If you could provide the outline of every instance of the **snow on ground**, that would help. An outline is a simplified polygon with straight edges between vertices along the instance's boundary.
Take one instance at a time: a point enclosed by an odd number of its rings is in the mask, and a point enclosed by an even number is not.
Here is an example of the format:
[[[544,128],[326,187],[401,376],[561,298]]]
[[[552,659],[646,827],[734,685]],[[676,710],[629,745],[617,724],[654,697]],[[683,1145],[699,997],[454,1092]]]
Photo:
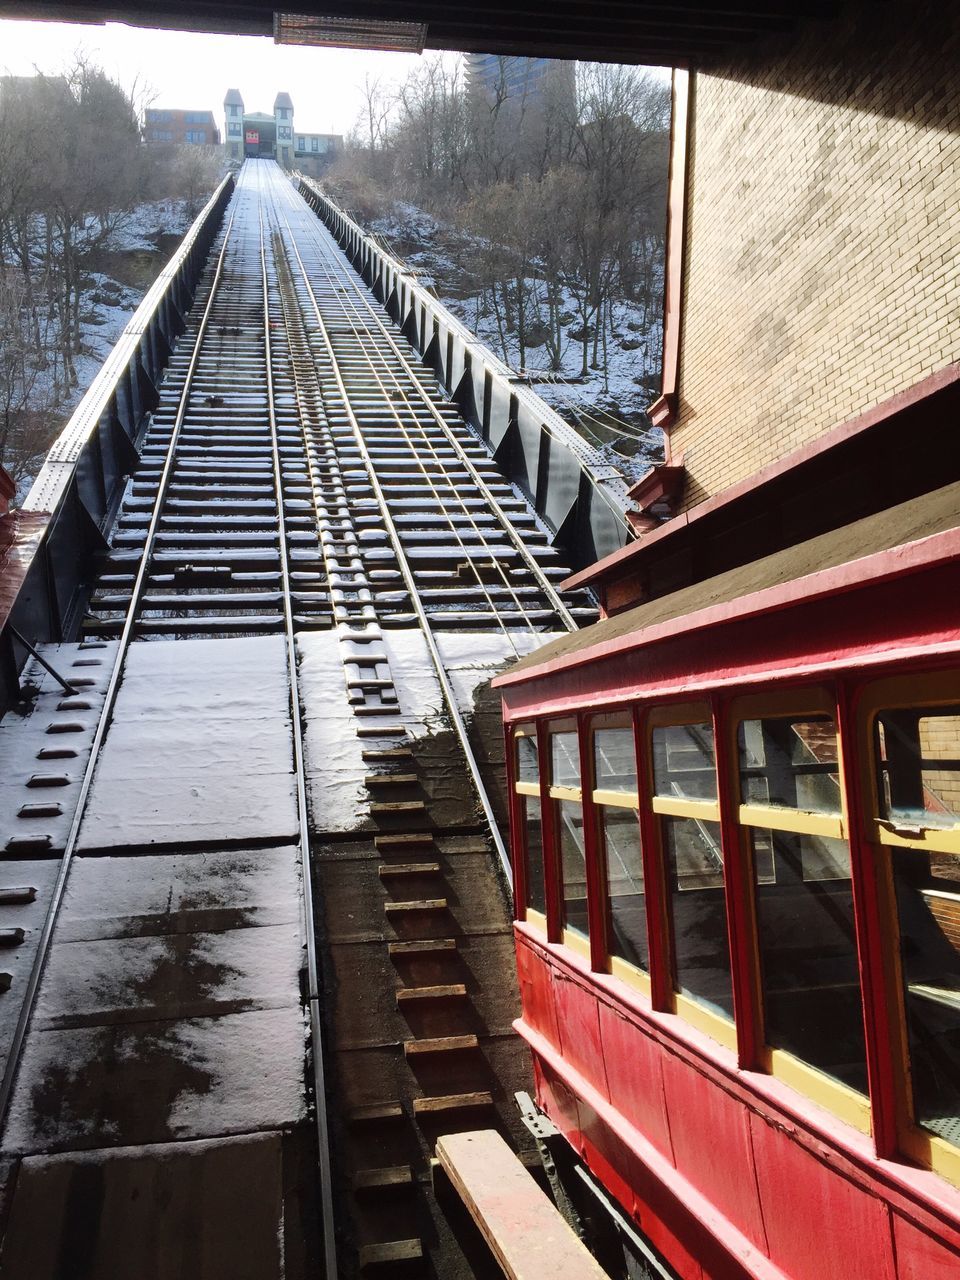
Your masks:
[[[506,353],[496,315],[477,292],[475,282],[461,262],[471,245],[471,236],[443,223],[416,206],[398,200],[389,212],[371,221],[370,230],[414,272],[422,285],[432,288],[448,308],[513,369],[532,375],[536,393],[586,435],[595,437],[610,463],[620,467],[629,478],[639,478],[663,454],[662,434],[648,425],[644,413],[657,393],[661,339],[660,315],[650,320],[639,303],[621,302],[614,307],[613,338],[608,340],[607,371],[590,369],[586,378],[581,378],[582,346],[572,335],[579,329],[575,299],[568,289],[563,291],[563,309],[568,317],[559,373],[550,373],[546,346],[528,347],[522,353],[515,332],[506,334]],[[533,297],[543,288],[542,281],[528,280]],[[611,419],[623,421],[622,431],[615,430]]]

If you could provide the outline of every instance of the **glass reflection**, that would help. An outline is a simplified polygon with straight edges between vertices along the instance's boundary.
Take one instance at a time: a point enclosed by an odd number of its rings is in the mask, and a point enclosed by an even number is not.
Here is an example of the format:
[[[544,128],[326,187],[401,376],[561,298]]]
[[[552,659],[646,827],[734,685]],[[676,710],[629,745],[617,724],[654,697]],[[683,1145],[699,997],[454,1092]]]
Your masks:
[[[639,821],[639,814],[633,809],[604,806],[599,809],[599,821],[605,865],[608,896],[607,904],[608,948],[610,955],[626,960],[644,970],[648,968],[647,930]]]

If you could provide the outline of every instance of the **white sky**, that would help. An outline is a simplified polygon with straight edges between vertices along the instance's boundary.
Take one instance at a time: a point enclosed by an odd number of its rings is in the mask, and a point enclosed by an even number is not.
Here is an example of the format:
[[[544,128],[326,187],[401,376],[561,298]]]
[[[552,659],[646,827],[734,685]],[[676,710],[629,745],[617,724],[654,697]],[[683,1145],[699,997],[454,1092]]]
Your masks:
[[[137,76],[155,89],[154,106],[212,110],[222,132],[223,124],[223,98],[228,88],[238,88],[247,110],[272,113],[274,98],[283,89],[293,97],[295,125],[306,131],[348,133],[362,107],[359,89],[366,74],[384,80],[402,80],[418,60],[417,55],[316,49],[275,45],[271,37],[227,36],[145,29],[110,23],[102,26],[46,22],[0,21],[0,72],[21,75],[56,72],[70,63],[79,48],[128,89]]]

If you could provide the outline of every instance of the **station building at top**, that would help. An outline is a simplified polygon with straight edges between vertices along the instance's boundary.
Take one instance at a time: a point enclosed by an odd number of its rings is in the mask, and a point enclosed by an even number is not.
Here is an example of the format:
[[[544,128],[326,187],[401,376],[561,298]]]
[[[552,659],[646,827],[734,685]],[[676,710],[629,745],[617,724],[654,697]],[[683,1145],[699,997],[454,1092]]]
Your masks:
[[[277,93],[272,113],[246,112],[241,94],[231,87],[224,98],[224,145],[229,160],[238,162],[245,158],[267,158],[276,160],[281,167],[289,170],[296,169],[312,176],[320,176],[343,148],[342,135],[303,131],[294,127],[294,105],[289,94],[283,91]]]

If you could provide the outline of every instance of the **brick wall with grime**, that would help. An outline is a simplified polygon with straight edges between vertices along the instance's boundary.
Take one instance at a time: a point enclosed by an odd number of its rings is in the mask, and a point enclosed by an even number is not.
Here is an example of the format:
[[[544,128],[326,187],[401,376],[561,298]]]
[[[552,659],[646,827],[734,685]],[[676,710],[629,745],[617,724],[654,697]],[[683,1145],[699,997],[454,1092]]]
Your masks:
[[[813,23],[801,43],[780,59],[693,76],[693,120],[689,159],[688,212],[678,419],[671,433],[674,456],[683,454],[689,477],[683,508],[689,508],[960,357],[960,314],[957,303],[960,239],[960,22],[927,2],[910,6],[848,7],[842,21]]]

